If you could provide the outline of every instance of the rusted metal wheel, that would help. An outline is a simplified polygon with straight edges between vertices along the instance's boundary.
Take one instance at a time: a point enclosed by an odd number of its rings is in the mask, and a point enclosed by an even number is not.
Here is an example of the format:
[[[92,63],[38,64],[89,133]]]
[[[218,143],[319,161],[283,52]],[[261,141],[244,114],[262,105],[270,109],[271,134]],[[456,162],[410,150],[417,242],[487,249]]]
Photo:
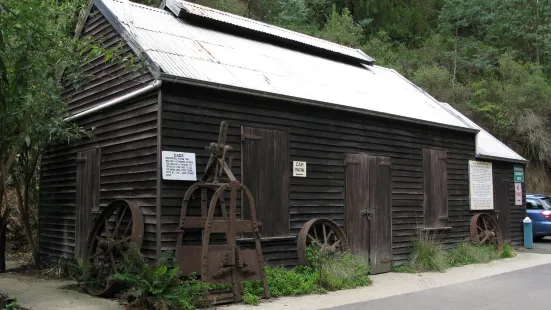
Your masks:
[[[316,218],[318,219],[313,219],[304,224],[299,233],[297,241],[297,248],[299,260],[299,263],[303,265],[309,265],[310,263],[307,257],[307,249],[311,244],[322,250],[329,253],[339,252],[347,250],[347,241],[343,231],[335,222],[325,218]]]
[[[108,205],[99,215],[96,219],[92,230],[90,233],[87,244],[87,250],[83,258],[83,263],[84,279],[88,293],[95,296],[108,297],[112,296],[120,291],[122,287],[121,283],[110,280],[111,275],[117,273],[117,265],[123,260],[123,256],[131,243],[140,249],[143,241],[144,227],[143,216],[139,207],[133,202],[126,200],[115,200]]]
[[[470,227],[470,235],[471,239],[474,243],[481,244],[492,244],[496,246],[498,250],[502,250],[503,246],[503,240],[502,235],[497,223],[486,213],[480,213],[475,215],[471,218]]]

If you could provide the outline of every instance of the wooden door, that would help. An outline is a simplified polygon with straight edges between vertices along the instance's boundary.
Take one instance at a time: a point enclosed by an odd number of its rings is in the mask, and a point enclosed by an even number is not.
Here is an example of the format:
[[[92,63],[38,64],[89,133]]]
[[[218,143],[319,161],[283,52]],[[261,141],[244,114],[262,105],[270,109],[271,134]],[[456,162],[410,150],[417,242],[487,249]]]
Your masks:
[[[370,230],[370,256],[371,274],[390,272],[392,267],[392,224],[391,201],[391,179],[390,158],[386,157],[379,157],[371,156],[369,160],[370,180],[369,184],[370,208],[372,210]]]
[[[77,155],[76,196],[75,225],[75,257],[82,257],[86,250],[87,238],[93,224],[93,212],[99,212],[100,175],[100,149],[96,148],[80,152]]]
[[[497,222],[500,230],[501,230],[504,242],[510,242],[510,210],[509,189],[510,183],[508,179],[503,179],[499,178],[499,179],[494,180],[495,203],[496,217]]]
[[[242,181],[250,190],[255,202],[257,220],[261,222],[261,237],[275,237],[288,236],[290,228],[289,211],[289,186],[290,180],[289,145],[288,132],[248,127],[242,127]],[[243,204],[242,219],[250,219],[250,208],[246,196],[243,196]]]
[[[346,168],[345,175],[345,206],[346,232],[349,249],[354,253],[360,255],[367,260],[369,259],[370,222],[368,218],[370,212],[369,207],[369,154],[345,154],[345,161]]]
[[[345,154],[346,171],[345,182],[346,209],[345,213],[346,223],[346,232],[350,249],[354,253],[361,256],[370,263],[372,274],[391,271],[392,263],[391,191],[390,158],[385,157],[371,156],[367,154]]]

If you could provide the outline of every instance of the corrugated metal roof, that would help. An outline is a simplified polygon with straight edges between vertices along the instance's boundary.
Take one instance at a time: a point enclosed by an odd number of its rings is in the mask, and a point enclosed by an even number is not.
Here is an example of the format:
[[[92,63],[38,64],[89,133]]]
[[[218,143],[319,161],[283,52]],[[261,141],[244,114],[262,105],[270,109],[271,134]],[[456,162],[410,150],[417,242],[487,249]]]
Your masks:
[[[376,66],[360,65],[351,65],[266,43],[226,33],[200,27],[178,18],[166,11],[117,0],[99,0],[108,8],[147,55],[166,74],[182,78],[207,82],[288,97],[292,97],[379,113],[457,128],[472,129],[399,75],[395,71]]]
[[[518,154],[499,140],[458,111],[448,104],[441,102],[441,104],[453,114],[460,119],[466,124],[472,128],[480,130],[477,134],[476,139],[476,155],[479,157],[485,157],[498,159],[502,159],[506,161],[510,161],[527,162],[527,160]]]
[[[279,27],[243,17],[196,4],[185,0],[166,0],[166,6],[175,14],[180,17],[183,10],[186,13],[214,20],[223,23],[229,24],[243,28],[289,40],[314,47],[335,53],[344,55],[372,64],[374,59],[355,49],[340,45],[335,43],[310,36]]]

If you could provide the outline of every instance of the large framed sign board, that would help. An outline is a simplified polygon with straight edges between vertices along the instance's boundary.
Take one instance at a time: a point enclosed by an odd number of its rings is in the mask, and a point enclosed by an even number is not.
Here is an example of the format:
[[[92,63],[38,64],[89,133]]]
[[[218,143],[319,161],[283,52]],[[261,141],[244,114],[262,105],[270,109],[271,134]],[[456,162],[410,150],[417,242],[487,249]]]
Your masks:
[[[473,160],[469,160],[469,165],[470,206],[470,210],[490,210],[494,209],[493,180],[492,167],[492,163]]]

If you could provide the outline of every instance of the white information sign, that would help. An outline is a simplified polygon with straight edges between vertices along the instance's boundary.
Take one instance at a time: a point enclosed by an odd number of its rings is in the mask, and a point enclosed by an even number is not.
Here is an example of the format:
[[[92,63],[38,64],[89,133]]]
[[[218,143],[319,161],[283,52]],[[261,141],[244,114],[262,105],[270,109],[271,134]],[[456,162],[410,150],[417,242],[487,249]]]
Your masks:
[[[521,206],[523,201],[522,184],[523,183],[514,183],[515,187],[515,205],[517,206]]]
[[[168,151],[162,151],[162,163],[163,179],[168,180],[197,181],[196,172],[196,162],[195,153],[174,152]]]
[[[469,173],[470,195],[470,204],[471,210],[483,210],[494,209],[493,190],[493,182],[492,165],[490,162],[474,161],[470,160],[469,163]]]
[[[306,177],[307,171],[307,163],[302,161],[293,161],[293,176],[296,177]]]

